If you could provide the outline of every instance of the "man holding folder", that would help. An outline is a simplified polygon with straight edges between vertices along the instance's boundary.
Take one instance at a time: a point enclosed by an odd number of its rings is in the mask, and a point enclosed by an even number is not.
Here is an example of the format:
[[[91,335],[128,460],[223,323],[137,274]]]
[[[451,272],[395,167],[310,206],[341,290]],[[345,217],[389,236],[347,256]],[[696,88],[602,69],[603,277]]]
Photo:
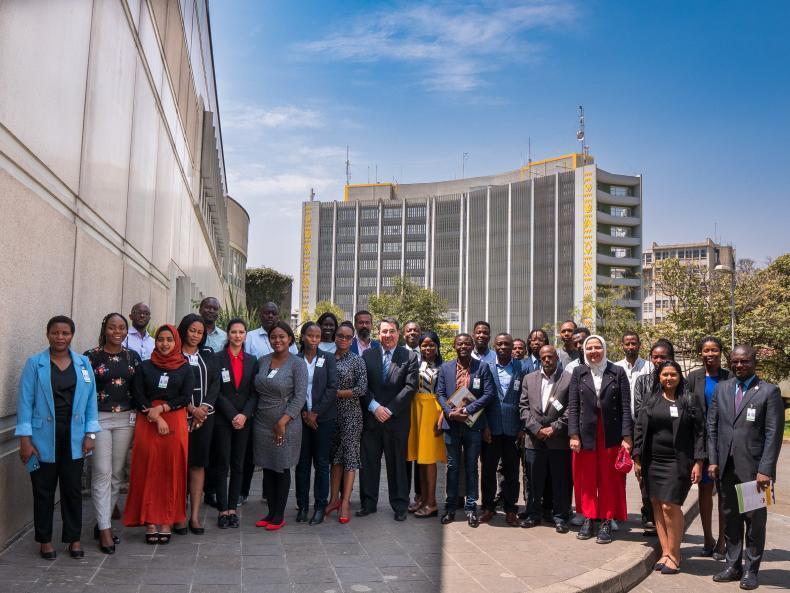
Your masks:
[[[712,578],[716,582],[740,581],[740,589],[750,590],[757,588],[759,567],[764,549],[767,511],[765,507],[740,514],[736,486],[741,483],[756,481],[756,487],[764,491],[776,477],[776,465],[783,438],[784,408],[780,392],[777,386],[761,380],[755,375],[756,351],[752,346],[738,345],[730,355],[730,368],[735,377],[719,383],[715,391],[707,417],[709,470],[711,477],[719,480],[721,507],[725,522],[726,568]]]

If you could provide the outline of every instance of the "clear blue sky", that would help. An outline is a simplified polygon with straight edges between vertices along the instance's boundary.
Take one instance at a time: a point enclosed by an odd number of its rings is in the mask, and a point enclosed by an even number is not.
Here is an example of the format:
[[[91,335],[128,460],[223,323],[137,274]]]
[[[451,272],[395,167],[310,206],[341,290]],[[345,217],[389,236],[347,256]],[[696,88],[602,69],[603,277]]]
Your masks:
[[[216,69],[230,192],[251,214],[249,265],[268,265],[298,278],[301,203],[313,187],[320,200],[341,199],[345,175],[345,150],[350,145],[351,183],[372,181],[377,167],[379,181],[415,182],[460,177],[463,152],[468,152],[467,176],[490,174],[518,167],[525,160],[530,136],[534,160],[576,151],[576,108],[585,106],[588,143],[601,169],[644,176],[644,243],[697,241],[709,236],[734,243],[739,256],[762,261],[789,251],[790,195],[790,51],[787,44],[788,2],[676,1],[631,2],[605,1],[360,2],[212,0],[210,5]]]

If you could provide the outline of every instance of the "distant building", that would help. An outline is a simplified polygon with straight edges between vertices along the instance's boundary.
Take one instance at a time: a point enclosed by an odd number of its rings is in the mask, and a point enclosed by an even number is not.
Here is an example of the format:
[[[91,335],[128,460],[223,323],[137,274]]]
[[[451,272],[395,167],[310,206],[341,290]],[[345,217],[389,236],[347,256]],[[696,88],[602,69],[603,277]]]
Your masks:
[[[622,286],[626,291],[624,305],[639,315],[641,300],[642,177],[614,174],[597,168],[592,157],[572,154],[533,163],[512,171],[489,176],[429,183],[347,185],[343,201],[323,202],[312,201],[303,203],[302,264],[299,308],[303,313],[314,310],[317,301],[333,301],[349,316],[356,310],[367,307],[370,296],[388,290],[396,277],[403,276],[432,289],[448,301],[450,321],[465,331],[478,319],[488,319],[494,329],[525,336],[530,328],[557,323],[582,308],[584,295],[594,295],[597,285]],[[587,324],[593,311],[583,312]]]
[[[716,265],[721,264],[732,268],[735,255],[733,247],[718,244],[708,238],[704,242],[660,245],[654,242],[651,246],[645,249],[643,254],[642,271],[643,292],[642,313],[643,322],[653,324],[661,322],[672,309],[672,299],[660,291],[660,263],[667,259],[678,259],[682,265],[695,266],[706,269],[708,274],[712,274]]]
[[[232,291],[233,296],[237,303],[246,304],[246,271],[248,243],[248,237],[250,217],[246,210],[235,199],[227,196],[227,208],[229,235],[229,257],[225,259],[226,267],[226,285],[228,292]]]
[[[79,353],[97,344],[101,320],[109,311],[128,312],[140,300],[151,305],[151,327],[178,320],[205,296],[224,297],[235,251],[246,253],[246,218],[240,217],[231,231],[223,151],[207,0],[107,1],[70,0],[57,2],[2,2],[0,10],[0,199],[3,215],[3,254],[9,263],[0,285],[2,300],[15,310],[4,317],[3,332],[6,339],[0,364],[0,422],[3,446],[0,462],[0,547],[29,523],[33,513],[28,476],[17,455],[18,440],[14,437],[18,376],[27,357],[46,346],[44,327],[51,316],[66,313],[77,323],[72,348]],[[229,242],[231,234],[245,237],[243,241]]]

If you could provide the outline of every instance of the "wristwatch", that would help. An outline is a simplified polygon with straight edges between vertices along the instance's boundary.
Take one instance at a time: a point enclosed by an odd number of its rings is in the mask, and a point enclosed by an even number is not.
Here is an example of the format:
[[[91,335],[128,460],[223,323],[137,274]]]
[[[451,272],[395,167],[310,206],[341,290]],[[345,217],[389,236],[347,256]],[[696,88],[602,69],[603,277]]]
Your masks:
[[[86,433],[86,436],[92,440],[96,440],[96,434],[94,433]]]

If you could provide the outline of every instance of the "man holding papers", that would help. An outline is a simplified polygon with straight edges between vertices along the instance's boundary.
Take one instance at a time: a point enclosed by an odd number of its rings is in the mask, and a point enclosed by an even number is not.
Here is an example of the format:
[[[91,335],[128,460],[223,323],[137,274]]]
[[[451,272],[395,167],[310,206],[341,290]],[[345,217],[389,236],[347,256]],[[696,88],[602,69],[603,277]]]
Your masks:
[[[764,491],[776,477],[776,466],[783,435],[784,413],[780,391],[777,386],[761,380],[755,375],[756,351],[751,346],[739,345],[730,354],[730,368],[735,376],[717,385],[707,417],[709,470],[711,477],[718,480],[722,511],[725,521],[726,569],[712,577],[715,582],[740,581],[740,589],[752,590],[758,587],[758,573],[764,547],[767,511],[764,507],[741,514],[738,507],[737,484],[756,481],[755,487]]]

